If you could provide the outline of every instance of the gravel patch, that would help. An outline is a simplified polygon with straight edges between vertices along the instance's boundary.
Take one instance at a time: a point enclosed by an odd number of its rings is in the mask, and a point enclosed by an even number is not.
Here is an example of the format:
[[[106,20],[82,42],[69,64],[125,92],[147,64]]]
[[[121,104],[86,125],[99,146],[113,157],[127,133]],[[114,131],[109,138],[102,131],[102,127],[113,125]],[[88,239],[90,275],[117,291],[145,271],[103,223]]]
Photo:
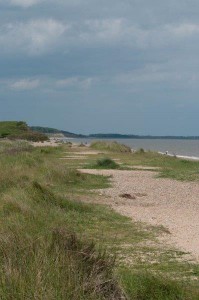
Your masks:
[[[156,173],[148,171],[132,171],[110,170],[95,170],[81,170],[82,172],[109,176],[111,175],[113,184],[112,188],[100,190],[101,195],[109,196],[109,203],[111,200],[111,206],[118,212],[131,218],[136,221],[141,221],[153,225],[162,225],[168,229],[171,234],[168,234],[169,242],[180,250],[191,253],[195,259],[199,261],[199,183],[195,182],[181,182],[169,179],[156,178]],[[131,194],[133,199],[125,199],[121,198],[121,194]]]

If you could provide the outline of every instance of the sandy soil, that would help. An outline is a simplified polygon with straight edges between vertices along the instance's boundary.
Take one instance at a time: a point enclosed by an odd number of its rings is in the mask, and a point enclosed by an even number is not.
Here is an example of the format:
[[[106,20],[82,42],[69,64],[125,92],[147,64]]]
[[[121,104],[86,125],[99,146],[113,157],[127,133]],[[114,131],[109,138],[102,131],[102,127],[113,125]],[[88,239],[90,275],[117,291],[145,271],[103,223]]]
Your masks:
[[[199,261],[199,183],[189,182],[181,182],[169,179],[155,178],[156,173],[149,171],[129,171],[107,170],[81,170],[82,172],[105,175],[112,175],[113,187],[108,189],[101,190],[100,193],[109,197],[108,203],[118,212],[130,217],[134,220],[139,221],[146,222],[153,225],[162,225],[166,227],[171,234],[169,235],[169,242],[180,250],[191,253],[195,259]],[[134,199],[129,199],[121,198],[121,194],[125,193],[132,195]]]
[[[80,155],[94,155],[103,154],[105,153],[100,151],[94,150],[90,151],[86,151],[82,152],[84,151],[78,152],[72,152],[73,154]]]
[[[57,147],[61,144],[59,143],[58,143],[52,140],[48,141],[40,142],[32,142],[31,144],[35,147],[44,147],[48,146],[53,147]]]

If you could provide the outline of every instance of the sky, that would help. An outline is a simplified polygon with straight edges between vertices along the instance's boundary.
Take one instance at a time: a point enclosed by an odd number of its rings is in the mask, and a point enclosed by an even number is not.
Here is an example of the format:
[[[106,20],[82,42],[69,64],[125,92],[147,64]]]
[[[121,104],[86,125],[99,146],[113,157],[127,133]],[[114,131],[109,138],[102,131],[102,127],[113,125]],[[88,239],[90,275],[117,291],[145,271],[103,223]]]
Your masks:
[[[199,18],[199,0],[169,0],[165,1],[153,0],[13,0],[0,0],[0,120],[24,120],[30,125],[47,126],[83,134],[94,133],[112,133],[164,135],[199,135]]]

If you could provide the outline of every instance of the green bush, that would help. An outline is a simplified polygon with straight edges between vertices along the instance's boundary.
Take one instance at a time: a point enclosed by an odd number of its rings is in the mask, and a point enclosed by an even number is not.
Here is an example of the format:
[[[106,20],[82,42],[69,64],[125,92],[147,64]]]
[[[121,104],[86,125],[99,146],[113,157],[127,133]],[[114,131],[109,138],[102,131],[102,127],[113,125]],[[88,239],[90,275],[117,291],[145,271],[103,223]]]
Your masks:
[[[4,122],[0,122],[0,138],[18,139],[31,141],[36,142],[40,141],[44,141],[48,140],[48,137],[44,134],[39,132],[35,132],[31,130],[30,129],[26,123],[22,121],[6,121]]]
[[[49,138],[44,134],[31,131],[27,131],[27,132],[22,133],[18,135],[12,135],[8,137],[11,139],[18,139],[30,141],[35,142],[40,142],[49,140]]]
[[[97,160],[96,164],[92,166],[94,167],[102,169],[118,169],[120,167],[119,164],[118,164],[113,160],[109,158],[104,158]]]
[[[145,152],[146,151],[142,148],[139,149],[134,153],[139,154],[144,154]]]

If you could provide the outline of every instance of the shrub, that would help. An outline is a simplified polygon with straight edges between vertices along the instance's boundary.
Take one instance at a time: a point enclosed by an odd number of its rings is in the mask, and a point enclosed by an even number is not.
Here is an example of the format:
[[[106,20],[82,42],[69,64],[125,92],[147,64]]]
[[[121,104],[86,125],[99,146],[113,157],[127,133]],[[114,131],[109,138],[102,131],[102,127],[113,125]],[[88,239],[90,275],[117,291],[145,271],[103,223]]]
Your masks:
[[[139,154],[144,154],[145,152],[146,151],[142,148],[139,149],[134,153]]]
[[[22,133],[18,135],[12,135],[8,137],[11,139],[18,139],[30,141],[35,142],[37,142],[46,141],[50,139],[44,134],[36,132],[31,131],[27,131],[27,132]]]
[[[4,132],[2,132],[1,134],[1,138],[5,138],[10,135],[8,134],[10,133]]]
[[[113,160],[109,158],[102,158],[104,159],[99,159],[96,163],[95,167],[97,168],[108,169],[118,169],[120,167],[119,164],[118,164]]]

